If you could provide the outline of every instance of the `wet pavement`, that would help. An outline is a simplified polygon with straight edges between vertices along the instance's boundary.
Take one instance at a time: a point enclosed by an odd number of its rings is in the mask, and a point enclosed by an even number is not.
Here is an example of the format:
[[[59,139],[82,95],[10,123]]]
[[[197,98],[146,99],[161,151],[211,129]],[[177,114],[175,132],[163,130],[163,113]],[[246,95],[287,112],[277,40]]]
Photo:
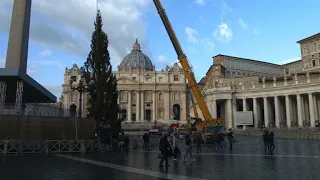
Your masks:
[[[319,141],[303,140],[289,140],[287,139],[275,141],[276,148],[273,155],[265,154],[261,137],[239,137],[236,145],[233,151],[229,151],[226,138],[226,147],[224,151],[217,151],[213,149],[212,145],[205,145],[201,154],[194,153],[195,162],[189,162],[183,163],[181,157],[176,161],[168,160],[171,166],[167,169],[159,169],[156,149],[150,152],[134,151],[124,154],[123,160],[119,153],[106,152],[100,153],[91,153],[84,156],[77,154],[71,155],[74,157],[81,157],[77,160],[73,160],[66,158],[49,155],[20,155],[0,156],[0,171],[2,179],[48,179],[52,180],[57,179],[61,180],[68,179],[106,179],[110,180],[133,179],[187,179],[183,176],[205,179],[269,179],[320,179],[320,156]],[[173,175],[166,178],[164,174]],[[93,160],[89,162],[83,162],[86,160]]]

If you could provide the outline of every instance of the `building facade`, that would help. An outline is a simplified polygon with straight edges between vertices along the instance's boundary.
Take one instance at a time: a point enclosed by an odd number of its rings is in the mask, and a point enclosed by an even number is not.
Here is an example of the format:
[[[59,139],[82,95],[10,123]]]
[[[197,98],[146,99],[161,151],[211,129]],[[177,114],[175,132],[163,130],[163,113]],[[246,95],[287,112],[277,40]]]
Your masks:
[[[213,63],[204,77],[199,83],[211,114],[215,118],[223,118],[226,128],[237,128],[241,127],[237,122],[235,115],[237,111],[253,111],[253,127],[258,127],[262,125],[266,127],[274,127],[278,128],[285,127],[315,127],[319,120],[320,116],[320,75],[319,71],[320,63],[320,33],[299,41],[301,52],[301,60],[286,64],[280,65],[254,60],[222,55],[213,56]],[[190,117],[194,115],[192,108],[190,108]],[[201,111],[198,106],[198,113],[202,119]]]
[[[112,72],[116,75],[117,79],[119,93],[118,102],[126,111],[126,122],[130,123],[133,122],[152,122],[165,123],[170,120],[178,120],[182,123],[186,123],[189,112],[188,103],[188,96],[185,75],[181,67],[176,63],[171,66],[172,67],[167,66],[160,71],[156,71],[155,67],[149,57],[142,52],[141,47],[137,40],[136,40],[131,51],[121,62],[118,66],[118,71]],[[65,70],[62,98],[63,106],[70,110],[66,113],[70,115],[79,108],[79,93],[70,89],[69,80],[72,79],[79,83],[80,75],[80,69],[75,63],[72,68]],[[82,108],[83,116],[87,116],[87,95],[83,94]]]

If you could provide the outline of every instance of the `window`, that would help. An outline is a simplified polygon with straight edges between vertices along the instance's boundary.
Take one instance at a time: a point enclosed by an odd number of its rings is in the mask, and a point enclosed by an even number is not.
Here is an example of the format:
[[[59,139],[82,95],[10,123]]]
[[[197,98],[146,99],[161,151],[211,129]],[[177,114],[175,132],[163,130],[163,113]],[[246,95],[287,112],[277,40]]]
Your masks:
[[[77,98],[76,93],[72,93],[70,99],[71,102],[76,102],[77,100]]]
[[[133,107],[137,106],[135,105],[137,104],[132,104]]]
[[[316,66],[316,61],[314,59],[312,62],[313,67],[314,66]]]
[[[311,53],[315,52],[315,49],[313,45],[311,45],[310,48]]]
[[[285,70],[285,74],[289,74],[289,68],[286,68]]]
[[[151,81],[151,78],[150,77],[146,77],[145,79],[147,82]]]
[[[71,82],[76,82],[77,78],[76,76],[71,76],[70,79]]]
[[[133,80],[136,80],[136,77],[132,77]]]
[[[146,104],[147,107],[150,107],[150,104]]]
[[[178,75],[174,75],[174,81],[179,81]]]
[[[305,46],[303,49],[303,55],[304,55],[308,54],[307,49]]]
[[[320,43],[316,46],[318,46],[318,51],[320,51]]]
[[[163,77],[159,77],[159,82],[163,82]]]
[[[121,91],[120,94],[120,101],[127,101],[127,92],[123,91]]]

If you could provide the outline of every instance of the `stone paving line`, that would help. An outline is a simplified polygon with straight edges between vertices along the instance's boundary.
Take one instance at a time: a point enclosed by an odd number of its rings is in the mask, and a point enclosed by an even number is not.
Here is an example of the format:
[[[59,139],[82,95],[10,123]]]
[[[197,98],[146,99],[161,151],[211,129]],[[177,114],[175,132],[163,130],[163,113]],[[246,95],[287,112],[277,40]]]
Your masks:
[[[250,154],[232,153],[197,153],[193,152],[192,155],[195,156],[209,155],[220,156],[241,156],[258,157],[276,157],[293,158],[307,158],[320,159],[320,156],[316,156],[300,155],[295,155],[277,154],[272,154],[274,155],[266,154]],[[144,151],[134,150],[130,152],[132,152],[147,153]],[[146,152],[155,153],[160,153],[157,151],[148,151]],[[182,153],[183,154],[184,154],[183,150]]]
[[[91,160],[84,158],[77,157],[59,154],[55,155],[54,156],[77,161],[81,162],[88,163],[96,165],[110,168],[125,171],[140,174],[146,175],[154,177],[163,178],[173,180],[205,180],[207,179],[196,178],[185,176],[173,174],[163,173],[160,172],[147,170],[135,168],[113,164],[99,161]]]

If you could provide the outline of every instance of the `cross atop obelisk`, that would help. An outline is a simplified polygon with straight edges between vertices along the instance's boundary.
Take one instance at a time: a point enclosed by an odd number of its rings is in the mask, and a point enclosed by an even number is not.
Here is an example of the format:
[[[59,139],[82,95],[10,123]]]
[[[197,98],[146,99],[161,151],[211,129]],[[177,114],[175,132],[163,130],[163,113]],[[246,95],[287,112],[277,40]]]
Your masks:
[[[26,73],[27,65],[28,50],[29,34],[30,23],[31,7],[31,0],[14,0],[12,16],[11,23],[9,38],[5,68],[15,69],[19,69],[20,71],[21,72]]]

